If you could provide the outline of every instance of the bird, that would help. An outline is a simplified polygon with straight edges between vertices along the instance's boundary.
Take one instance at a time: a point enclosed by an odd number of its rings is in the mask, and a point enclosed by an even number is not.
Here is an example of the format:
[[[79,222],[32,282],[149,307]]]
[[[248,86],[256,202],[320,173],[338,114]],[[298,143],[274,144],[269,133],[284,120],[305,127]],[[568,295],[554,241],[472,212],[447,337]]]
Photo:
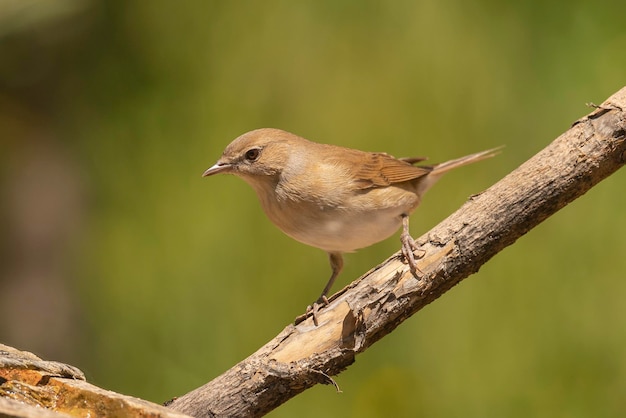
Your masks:
[[[401,252],[412,273],[417,276],[416,254],[418,247],[409,230],[409,216],[419,205],[425,192],[433,186],[441,176],[450,170],[492,157],[500,151],[498,147],[434,165],[415,165],[426,158],[396,158],[384,152],[370,152],[333,145],[313,142],[286,131],[273,128],[261,128],[242,134],[229,144],[215,164],[202,173],[206,177],[221,173],[232,174],[242,179],[253,188],[267,217],[288,236],[304,244],[321,249],[328,253],[332,273],[319,298],[307,307],[306,316],[312,315],[314,323],[318,325],[317,312],[328,303],[327,295],[343,267],[343,254],[367,247],[388,238],[401,228]]]

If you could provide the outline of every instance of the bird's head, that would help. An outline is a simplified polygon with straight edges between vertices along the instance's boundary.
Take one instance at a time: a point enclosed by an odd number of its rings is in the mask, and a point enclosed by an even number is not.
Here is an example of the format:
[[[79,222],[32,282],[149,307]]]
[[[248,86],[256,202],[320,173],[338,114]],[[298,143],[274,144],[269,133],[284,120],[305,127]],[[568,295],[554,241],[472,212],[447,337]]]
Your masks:
[[[203,173],[203,178],[220,173],[235,174],[250,183],[254,183],[277,177],[283,170],[288,160],[290,146],[302,138],[278,129],[262,128],[248,132],[237,138],[227,146],[219,160]]]

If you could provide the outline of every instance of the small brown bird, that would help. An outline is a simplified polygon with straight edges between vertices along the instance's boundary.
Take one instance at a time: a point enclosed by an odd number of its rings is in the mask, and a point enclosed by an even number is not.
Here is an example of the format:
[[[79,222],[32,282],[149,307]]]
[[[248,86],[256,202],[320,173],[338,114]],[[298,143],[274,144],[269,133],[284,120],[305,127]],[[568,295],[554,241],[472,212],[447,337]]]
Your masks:
[[[306,310],[312,313],[315,324],[318,309],[328,303],[327,294],[343,266],[342,254],[372,245],[389,237],[402,226],[401,250],[414,275],[417,271],[414,252],[418,247],[409,232],[409,216],[419,205],[423,194],[447,171],[494,156],[498,149],[480,152],[432,166],[413,166],[424,158],[395,158],[385,153],[366,152],[332,145],[315,143],[280,129],[263,128],[251,131],[240,136],[227,146],[218,162],[203,173],[204,177],[219,173],[229,173],[240,177],[256,191],[262,207],[269,219],[287,235],[305,244],[322,249],[329,254],[332,273],[318,300]]]

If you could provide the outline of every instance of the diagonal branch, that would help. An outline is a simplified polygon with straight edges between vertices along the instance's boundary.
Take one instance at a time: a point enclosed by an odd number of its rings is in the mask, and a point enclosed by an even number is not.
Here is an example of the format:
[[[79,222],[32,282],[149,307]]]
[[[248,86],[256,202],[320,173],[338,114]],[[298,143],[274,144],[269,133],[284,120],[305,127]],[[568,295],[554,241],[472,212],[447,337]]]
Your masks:
[[[171,402],[170,408],[198,417],[237,416],[255,417],[263,415],[299,393],[318,383],[334,383],[331,376],[338,374],[353,363],[355,356],[395,329],[399,324],[465,278],[475,272],[494,255],[625,164],[626,160],[626,86],[588,115],[574,123],[572,127],[540,152],[486,191],[469,199],[462,207],[418,240],[426,255],[417,263],[424,276],[417,280],[396,254],[333,296],[328,306],[318,314],[319,327],[314,326],[310,318],[296,325],[289,325],[276,337],[249,357],[207,384]]]

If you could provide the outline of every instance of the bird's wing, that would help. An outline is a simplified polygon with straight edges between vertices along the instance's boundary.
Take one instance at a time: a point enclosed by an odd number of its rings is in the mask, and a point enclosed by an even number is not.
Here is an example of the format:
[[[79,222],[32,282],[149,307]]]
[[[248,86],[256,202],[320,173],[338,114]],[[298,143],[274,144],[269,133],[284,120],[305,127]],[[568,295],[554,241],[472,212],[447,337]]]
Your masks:
[[[426,166],[414,166],[410,164],[424,159],[408,158],[403,160],[397,159],[385,153],[367,153],[355,169],[354,181],[356,185],[363,189],[374,187],[383,187],[391,184],[403,182],[415,179],[426,175],[432,171],[432,167]]]

